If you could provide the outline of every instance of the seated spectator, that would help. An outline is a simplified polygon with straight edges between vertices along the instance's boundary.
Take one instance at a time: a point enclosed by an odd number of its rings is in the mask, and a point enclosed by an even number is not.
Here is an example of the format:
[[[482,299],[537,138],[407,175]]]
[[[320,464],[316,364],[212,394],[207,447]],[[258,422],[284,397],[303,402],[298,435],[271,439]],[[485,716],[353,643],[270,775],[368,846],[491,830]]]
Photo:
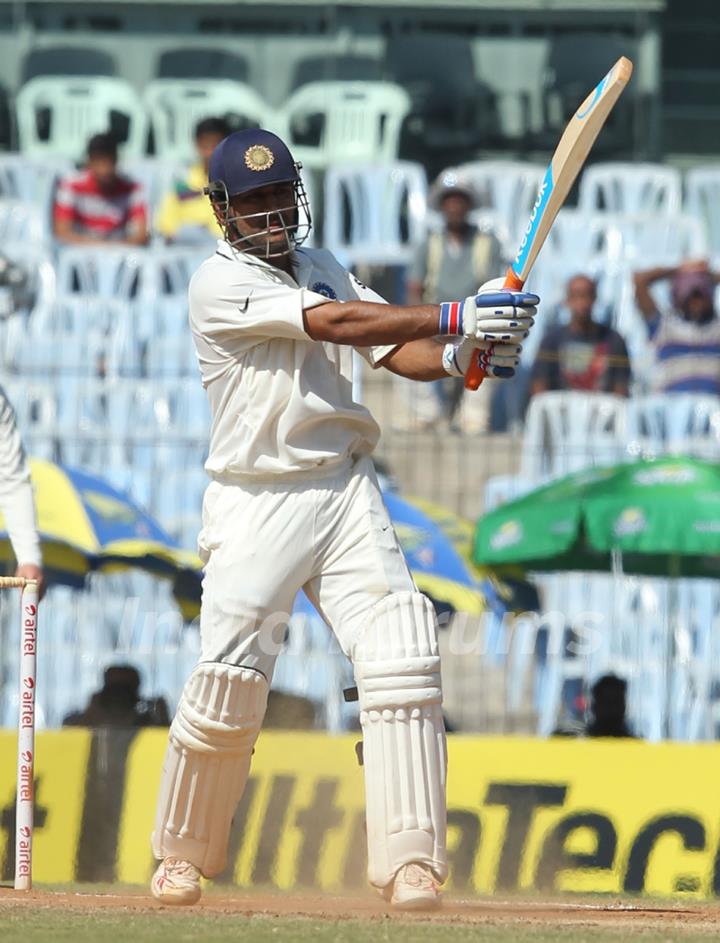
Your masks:
[[[635,273],[634,279],[637,305],[646,320],[655,351],[655,365],[652,373],[654,390],[661,392],[693,392],[720,395],[720,322],[714,309],[714,294],[718,276],[710,271],[706,261],[689,262],[677,267],[660,267]],[[670,279],[672,310],[661,312],[649,288],[664,279]]]
[[[104,674],[104,683],[102,689],[93,694],[87,707],[82,711],[70,714],[63,721],[63,726],[106,727],[116,727],[127,728],[151,726],[169,726],[170,718],[167,706],[163,698],[146,701],[141,700],[139,695],[140,675],[134,667],[127,665],[115,665],[107,668]]]
[[[209,160],[216,146],[231,133],[231,129],[224,119],[211,117],[200,121],[195,129],[195,142],[198,160],[183,177],[175,180],[163,199],[156,220],[156,229],[169,242],[196,243],[222,237],[222,232],[217,223],[210,201],[203,193],[203,188],[207,185]]]
[[[591,688],[590,715],[585,734],[589,737],[608,737],[629,738],[634,736],[626,721],[626,704],[627,682],[623,679],[613,674],[607,674],[600,677]]]
[[[418,248],[408,274],[406,304],[436,303],[445,298],[463,299],[476,293],[479,286],[503,270],[500,242],[492,233],[481,231],[470,222],[469,215],[476,202],[476,196],[472,188],[454,174],[446,173],[434,185],[431,194],[431,203],[443,216],[443,230],[430,233],[427,238]],[[430,384],[413,384],[412,395],[417,399],[425,395],[429,400],[418,408],[420,423],[431,427],[440,416],[452,421],[458,411],[460,428],[467,432],[483,431],[487,427],[488,399],[492,384],[487,384],[479,391],[463,396],[464,379],[450,377]]]
[[[595,282],[586,275],[576,275],[567,282],[565,303],[570,313],[569,324],[550,328],[543,338],[533,369],[531,383],[531,396],[546,391],[567,390],[603,392],[627,396],[631,377],[629,357],[625,342],[619,333],[594,319],[593,314],[597,296]]]
[[[54,234],[57,239],[67,244],[94,245],[110,242],[114,244],[144,245],[148,238],[145,198],[140,184],[118,173],[117,168],[118,158],[117,143],[111,134],[98,134],[91,138],[87,147],[87,161],[85,169],[60,180],[56,194],[54,209]]]

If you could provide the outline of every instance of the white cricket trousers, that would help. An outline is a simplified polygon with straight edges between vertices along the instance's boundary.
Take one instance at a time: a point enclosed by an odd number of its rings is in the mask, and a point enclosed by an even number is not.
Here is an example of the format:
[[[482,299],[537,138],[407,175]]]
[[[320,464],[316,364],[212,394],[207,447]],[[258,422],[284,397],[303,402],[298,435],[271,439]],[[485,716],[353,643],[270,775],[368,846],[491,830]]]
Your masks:
[[[373,605],[391,593],[416,591],[382,499],[371,460],[366,456],[333,477],[298,482],[288,481],[230,484],[213,481],[206,490],[203,507],[203,526],[199,538],[199,552],[205,564],[201,614],[201,662],[220,662],[259,670],[270,681],[296,595],[301,588],[333,629],[344,652],[349,655]]]

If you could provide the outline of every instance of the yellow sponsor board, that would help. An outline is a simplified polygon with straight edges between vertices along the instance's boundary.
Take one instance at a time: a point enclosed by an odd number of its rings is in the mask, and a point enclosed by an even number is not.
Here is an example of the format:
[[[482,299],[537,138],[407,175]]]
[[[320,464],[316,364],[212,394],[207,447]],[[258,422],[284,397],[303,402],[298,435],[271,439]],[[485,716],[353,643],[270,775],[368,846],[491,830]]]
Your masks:
[[[505,893],[521,890],[647,894],[701,899],[720,896],[720,745],[647,744],[635,741],[543,740],[451,736],[448,786],[450,883],[459,892]],[[335,890],[365,884],[364,775],[355,758],[355,736],[268,732],[261,736],[253,762],[253,772],[233,825],[228,868],[218,880],[248,886],[255,884]],[[107,799],[115,817],[116,830],[109,843],[116,880],[145,884],[153,866],[149,845],[167,731],[153,729],[126,740],[122,776],[111,782],[88,772],[88,791],[95,782],[120,791],[113,802],[102,796],[88,797],[88,805]],[[39,799],[51,810],[63,808],[64,824],[48,822],[38,830],[36,879],[64,881],[72,870],[70,849],[79,845],[86,869],[93,852],[94,833],[86,828],[79,839],[83,775],[78,769],[88,758],[87,740],[75,731],[38,736]],[[0,783],[5,809],[15,793],[7,773],[7,763],[14,765],[14,737],[0,737],[3,774]]]
[[[457,888],[486,892],[528,889],[618,893],[641,892],[665,896],[712,897],[720,892],[717,857],[720,838],[720,747],[712,745],[647,744],[633,741],[551,740],[450,737],[448,790],[451,881]],[[312,886],[333,891],[364,880],[363,775],[355,760],[354,738],[307,734],[262,734],[254,757],[252,777],[235,825],[230,872],[224,878],[240,884],[272,883],[281,888]],[[151,865],[146,841],[152,826],[159,765],[166,740],[157,734],[143,734],[131,748],[120,841],[118,877],[128,881],[146,881]]]
[[[91,737],[86,730],[44,732],[37,736],[35,760],[35,826],[33,857],[33,876],[37,882],[65,882],[73,880],[84,807],[86,775]],[[17,759],[17,742],[15,733],[0,731],[0,880],[12,880],[14,868],[15,807]]]

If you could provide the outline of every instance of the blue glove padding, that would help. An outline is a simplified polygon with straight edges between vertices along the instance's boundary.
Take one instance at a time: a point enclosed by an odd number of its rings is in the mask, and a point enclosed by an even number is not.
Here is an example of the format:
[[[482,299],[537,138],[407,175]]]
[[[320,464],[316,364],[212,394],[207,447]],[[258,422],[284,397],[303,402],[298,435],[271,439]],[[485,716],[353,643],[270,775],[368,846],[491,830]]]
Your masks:
[[[477,340],[518,343],[526,337],[534,322],[539,297],[533,293],[490,290],[483,291],[460,302],[443,303],[440,307],[439,334],[458,335]]]

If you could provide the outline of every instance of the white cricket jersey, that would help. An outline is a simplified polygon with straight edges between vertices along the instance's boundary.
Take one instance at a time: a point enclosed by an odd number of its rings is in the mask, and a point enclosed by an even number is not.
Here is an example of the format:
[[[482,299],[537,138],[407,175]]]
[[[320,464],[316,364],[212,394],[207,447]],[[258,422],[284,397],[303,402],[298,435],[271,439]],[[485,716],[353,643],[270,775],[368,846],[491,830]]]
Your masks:
[[[15,413],[4,391],[0,386],[0,505],[5,521],[5,526],[18,564],[32,564],[40,566],[42,562],[40,542],[36,524],[34,502],[29,468],[16,422]]]
[[[299,249],[293,254],[294,278],[263,260],[237,251],[220,239],[215,255],[203,262],[189,282],[189,315],[203,382],[209,396],[212,415],[211,439],[206,471],[219,480],[231,479],[276,480],[277,476],[308,477],[331,474],[352,459],[371,452],[378,441],[379,428],[367,409],[352,400],[352,347],[312,340],[304,329],[303,310],[325,303],[330,299],[384,301],[345,270],[326,249]],[[395,348],[388,346],[357,350],[373,367]]]

